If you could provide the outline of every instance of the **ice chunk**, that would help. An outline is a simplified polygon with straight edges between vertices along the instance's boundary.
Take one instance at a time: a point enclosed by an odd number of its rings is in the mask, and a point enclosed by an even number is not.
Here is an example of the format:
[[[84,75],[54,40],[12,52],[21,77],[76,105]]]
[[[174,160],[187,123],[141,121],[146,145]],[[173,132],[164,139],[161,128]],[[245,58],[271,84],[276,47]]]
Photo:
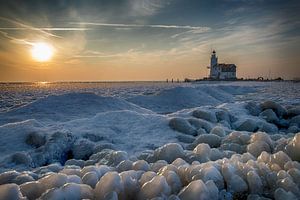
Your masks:
[[[105,174],[96,185],[95,190],[95,197],[98,199],[102,199],[108,194],[113,191],[117,193],[119,195],[123,192],[124,188],[124,186],[118,173],[114,172],[109,172]]]
[[[41,199],[57,199],[74,200],[89,199],[93,199],[94,197],[92,188],[90,186],[82,184],[71,183],[67,183],[61,188],[53,189],[49,190],[43,194],[40,198]]]
[[[210,134],[213,134],[218,136],[221,137],[225,136],[226,134],[224,130],[221,126],[215,126],[210,132]]]
[[[285,190],[281,188],[277,188],[274,193],[274,196],[275,200],[283,200],[281,199],[290,200],[296,200],[298,199],[297,196],[296,196],[291,192],[289,191],[285,191]]]
[[[254,132],[254,131],[258,130],[259,127],[258,126],[257,121],[256,121],[252,119],[247,119],[241,123],[237,128],[237,130],[242,131]]]
[[[46,139],[45,135],[42,134],[37,132],[31,132],[28,134],[27,135],[25,140],[26,144],[30,145],[36,148],[37,148],[44,145],[46,143]]]
[[[99,179],[98,177],[100,176],[96,173],[97,172],[92,171],[90,172],[85,173],[83,177],[82,176],[82,181],[83,183],[88,185],[92,187],[93,189],[97,183]]]
[[[32,159],[27,153],[23,152],[17,152],[15,153],[12,155],[11,156],[12,163],[13,162],[16,164],[22,164],[26,166],[33,166]]]
[[[208,144],[202,143],[198,145],[197,145],[195,149],[193,151],[194,154],[196,155],[200,162],[205,162],[209,161],[210,153],[211,153],[211,149]]]
[[[15,184],[3,184],[5,185],[0,185],[0,199],[7,200],[24,200],[27,199],[23,197],[21,192],[19,186]]]
[[[171,193],[177,194],[180,190],[182,188],[182,184],[180,179],[176,172],[172,170],[170,170],[166,168],[164,169],[166,170],[162,170],[159,174],[159,175],[163,175],[166,179],[167,182],[171,189]]]
[[[144,171],[148,171],[150,168],[149,164],[145,161],[143,160],[139,160],[137,161],[132,164],[132,169],[137,171],[140,170]]]
[[[36,181],[31,181],[33,182],[28,182],[21,185],[20,184],[20,189],[23,195],[27,197],[29,200],[33,200],[36,199],[41,196],[43,192],[45,192],[46,189],[45,188],[40,182]]]
[[[171,191],[171,189],[167,182],[165,177],[160,175],[159,176],[155,176],[152,180],[147,182],[142,186],[138,195],[138,199],[142,200],[147,199],[151,199],[155,197],[167,196],[170,195]]]
[[[156,173],[151,171],[148,171],[144,173],[141,177],[139,181],[141,186],[145,184],[147,182],[151,180],[156,176],[158,175]]]
[[[205,166],[200,169],[200,173],[201,179],[202,180],[205,182],[211,180],[214,182],[219,189],[223,189],[224,187],[224,181],[223,177],[217,168],[216,168],[212,165],[208,165],[206,166]]]
[[[120,172],[127,171],[132,169],[133,162],[129,160],[126,160],[122,161],[118,164],[116,168],[118,172]]]
[[[196,129],[192,126],[191,125],[186,119],[182,118],[171,118],[169,122],[169,126],[173,129],[179,132],[190,135],[197,135],[197,133]]]
[[[256,141],[252,143],[247,146],[247,151],[253,155],[253,156],[257,157],[264,151],[269,152],[267,153],[271,153],[271,149],[269,145],[266,142],[262,141]]]
[[[245,107],[249,112],[250,114],[254,116],[258,116],[261,111],[261,107],[256,104],[257,103],[252,102],[248,102],[245,106]]]
[[[84,167],[84,161],[83,160],[69,159],[71,160],[67,160],[65,163],[66,167],[68,165],[73,165],[81,167],[81,168]]]
[[[217,121],[217,119],[215,113],[211,111],[211,112],[207,110],[196,110],[194,111],[193,111],[192,115],[197,118],[203,119],[211,122],[216,123]]]
[[[279,121],[279,120],[275,112],[271,109],[267,109],[265,110],[262,112],[261,112],[259,116],[264,119],[268,122],[273,123],[278,123]]]
[[[194,147],[201,143],[205,143],[207,144],[212,148],[216,148],[220,146],[221,144],[221,138],[219,136],[212,134],[204,134],[199,136],[195,139],[195,140],[192,145]]]
[[[261,179],[258,174],[254,171],[249,171],[247,174],[247,180],[250,192],[250,193],[257,194],[261,194],[263,191],[263,185]]]
[[[158,160],[164,160],[168,162],[169,163],[173,162],[175,159],[179,158],[183,158],[184,156],[184,152],[182,146],[176,143],[169,143],[159,148],[154,151],[154,155],[157,161]]]
[[[300,133],[297,133],[294,137],[287,145],[285,148],[286,149],[286,153],[290,156],[292,160],[300,162]]]
[[[38,183],[39,182],[43,185],[45,189],[58,188],[62,186],[66,183],[67,183],[67,175],[59,173],[55,173],[51,174],[40,179],[39,179]]]
[[[272,101],[267,101],[263,102],[261,105],[260,103],[260,108],[261,106],[262,110],[271,109],[280,117],[287,114],[287,113],[286,109],[277,103],[276,103]]]
[[[289,161],[291,161],[290,157],[288,155],[281,151],[280,151],[276,153],[271,156],[271,162],[272,164],[276,164],[282,169],[284,169],[284,165]]]
[[[87,160],[93,153],[94,152],[94,148],[95,144],[89,140],[85,139],[78,139],[80,140],[76,140],[72,147],[73,158],[78,159]]]
[[[9,183],[13,183],[13,181],[16,177],[20,175],[20,173],[14,170],[12,171],[8,171],[0,174],[0,185]]]
[[[204,120],[200,119],[191,118],[187,120],[189,121],[188,122],[193,126],[197,128],[195,129],[200,129],[200,128],[204,129],[207,133],[211,131],[212,127],[211,123],[208,122]]]
[[[14,179],[14,183],[16,183],[16,184],[20,185],[27,182],[34,181],[35,179],[31,176],[28,174],[21,174]]]
[[[210,193],[206,186],[203,182],[202,180],[195,180],[190,183],[183,189],[182,189],[178,195],[181,200],[200,200],[198,199],[205,200],[209,200],[210,198]]]

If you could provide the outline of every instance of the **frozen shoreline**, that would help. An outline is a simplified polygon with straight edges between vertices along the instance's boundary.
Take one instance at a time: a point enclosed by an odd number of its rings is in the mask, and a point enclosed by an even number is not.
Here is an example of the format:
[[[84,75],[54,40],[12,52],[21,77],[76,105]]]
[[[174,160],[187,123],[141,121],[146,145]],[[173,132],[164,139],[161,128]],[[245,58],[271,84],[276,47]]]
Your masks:
[[[191,84],[168,86],[163,85],[98,89],[94,87],[74,90],[71,94],[65,88],[53,95],[43,94],[36,101],[8,112],[0,113],[0,155],[3,159],[0,162],[1,171],[8,171],[0,175],[0,184],[13,183],[20,185],[0,185],[0,194],[21,189],[19,196],[37,197],[43,193],[43,198],[67,197],[74,188],[80,188],[86,196],[80,196],[87,198],[103,198],[108,195],[113,199],[117,196],[121,199],[141,199],[159,197],[176,199],[176,194],[182,199],[197,199],[199,194],[211,199],[230,199],[239,195],[261,195],[265,197],[279,199],[280,195],[299,196],[299,185],[300,169],[299,158],[300,147],[299,122],[300,116],[299,85],[270,85],[255,83],[251,85],[234,83],[224,84]],[[41,187],[43,181],[47,181],[47,186],[32,192],[33,186]],[[147,192],[149,187],[155,187],[151,192]],[[109,186],[103,186],[104,182],[109,182]],[[133,182],[127,183],[129,177]],[[105,189],[99,192],[100,187]],[[14,169],[21,172],[10,171]],[[269,175],[272,180],[267,180]],[[198,188],[196,192],[193,188]]]

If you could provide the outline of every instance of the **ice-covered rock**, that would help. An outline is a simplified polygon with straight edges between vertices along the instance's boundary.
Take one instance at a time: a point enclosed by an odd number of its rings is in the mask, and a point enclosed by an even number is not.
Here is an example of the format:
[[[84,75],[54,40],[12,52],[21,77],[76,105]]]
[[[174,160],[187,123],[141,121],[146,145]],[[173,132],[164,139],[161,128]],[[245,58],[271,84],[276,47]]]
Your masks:
[[[218,121],[218,122],[225,121],[229,123],[231,122],[231,118],[230,114],[227,109],[221,109],[217,111],[216,112],[215,114]]]
[[[281,188],[277,188],[274,193],[274,196],[275,200],[283,200],[281,199],[290,200],[296,200],[298,199],[297,196],[296,196],[291,192],[289,191],[285,191],[285,190]]]
[[[278,123],[279,121],[279,120],[275,112],[271,109],[267,109],[265,110],[262,112],[261,112],[259,116],[264,119],[268,122],[273,123]]]
[[[25,199],[20,191],[20,189],[18,185],[14,184],[3,184],[5,185],[0,185],[0,199],[7,200],[25,200]]]
[[[214,134],[205,134],[198,136],[192,144],[192,147],[196,147],[197,145],[201,143],[205,143],[209,145],[212,148],[216,148],[220,146],[221,144],[221,138],[218,136]]]
[[[285,149],[287,154],[289,155],[292,160],[300,162],[300,133],[297,133],[291,141],[286,145]]]
[[[24,196],[28,198],[29,200],[33,200],[36,199],[42,195],[42,193],[44,193],[46,189],[45,188],[40,182],[36,181],[31,181],[33,182],[28,182],[21,185],[20,184],[20,189],[23,195]]]
[[[85,173],[83,177],[82,178],[82,182],[87,185],[91,186],[93,189],[97,183],[99,179],[98,177],[100,176],[95,172],[92,171],[90,172]]]
[[[252,102],[248,102],[245,106],[245,107],[249,112],[250,114],[254,116],[258,116],[261,111],[261,107],[254,102],[250,101]]]
[[[124,186],[118,173],[114,172],[109,172],[105,174],[96,185],[95,190],[95,197],[99,199],[104,199],[106,195],[107,195],[111,192],[116,192],[119,196],[124,190]]]
[[[169,126],[173,129],[179,132],[190,135],[197,135],[197,130],[192,126],[191,125],[186,119],[182,118],[171,118],[169,122]]]
[[[226,134],[224,128],[223,128],[220,126],[215,126],[215,127],[211,129],[210,134],[212,134],[216,135],[220,137],[224,137]]]
[[[78,139],[80,140],[76,140],[72,147],[73,158],[78,159],[87,160],[93,153],[94,152],[94,148],[95,144],[89,140],[85,139]]]
[[[287,114],[287,110],[283,107],[277,103],[273,101],[266,101],[261,104],[260,103],[260,107],[262,108],[262,110],[272,109],[279,117],[283,117],[282,116]]]
[[[32,162],[33,162],[31,157],[28,153],[24,152],[17,152],[11,155],[11,157],[12,162],[13,162],[18,165],[23,164],[21,165],[30,166],[34,166]]]
[[[132,169],[137,171],[140,170],[144,171],[148,171],[150,168],[149,164],[145,161],[143,160],[139,160],[137,161],[132,164]]]
[[[250,193],[257,194],[262,194],[263,190],[263,185],[261,179],[258,174],[254,171],[249,171],[247,174],[247,180],[250,192]]]
[[[30,145],[36,148],[37,148],[44,145],[46,142],[46,138],[44,134],[37,132],[31,132],[26,135],[26,139],[25,140],[26,144]]]
[[[200,200],[198,199],[204,200],[208,200],[210,199],[210,195],[209,191],[206,186],[203,182],[202,180],[195,180],[190,183],[183,189],[182,189],[178,195],[181,200]]]
[[[70,159],[66,161],[65,164],[66,166],[71,165],[79,166],[79,167],[83,168],[84,166],[84,161],[82,160],[72,159]]]
[[[159,148],[154,151],[154,156],[156,159],[157,160],[164,160],[168,162],[169,163],[173,162],[175,159],[179,158],[183,158],[185,154],[184,155],[184,151],[182,147],[182,146],[176,143],[169,143]]]
[[[294,117],[290,120],[290,126],[292,126],[292,125],[300,127],[300,115],[298,115]]]
[[[247,119],[241,123],[237,128],[238,131],[243,131],[254,132],[259,129],[258,125],[257,121],[256,121],[252,119]]]
[[[10,171],[4,172],[0,174],[0,185],[4,184],[13,183],[13,181],[16,177],[20,175],[20,173],[14,170]]]
[[[160,175],[154,177],[149,181],[147,182],[142,186],[138,195],[138,199],[142,200],[145,199],[151,199],[157,197],[164,197],[170,195],[171,191],[171,189],[167,182],[165,177]]]
[[[189,117],[188,122],[198,130],[199,129],[203,129],[208,133],[210,132],[213,127],[211,123],[204,120],[202,119],[190,118]]]
[[[87,185],[84,184],[68,183],[61,188],[53,189],[49,190],[43,194],[40,198],[41,200],[52,199],[57,199],[74,200],[89,199],[93,199],[94,197],[93,191],[91,187]]]
[[[197,118],[203,119],[211,122],[216,123],[217,121],[217,119],[215,113],[213,111],[203,110],[197,110],[193,111],[192,115]]]
[[[38,182],[42,184],[43,185],[45,189],[58,188],[62,186],[66,183],[67,183],[67,175],[59,173],[53,173],[38,180]]]

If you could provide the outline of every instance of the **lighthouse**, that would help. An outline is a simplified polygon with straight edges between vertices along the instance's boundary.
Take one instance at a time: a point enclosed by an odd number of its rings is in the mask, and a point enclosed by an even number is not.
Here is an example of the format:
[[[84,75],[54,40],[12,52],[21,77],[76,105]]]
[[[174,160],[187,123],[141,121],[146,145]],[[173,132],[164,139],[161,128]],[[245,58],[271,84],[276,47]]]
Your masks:
[[[214,50],[213,49],[211,56],[210,71],[210,77],[217,77],[218,75],[218,59],[216,55],[216,51]]]
[[[237,65],[233,64],[218,63],[218,58],[214,49],[211,54],[210,67],[210,73],[209,78],[211,79],[215,79],[219,80],[220,79],[224,80],[229,79],[231,80],[236,79],[236,66]]]

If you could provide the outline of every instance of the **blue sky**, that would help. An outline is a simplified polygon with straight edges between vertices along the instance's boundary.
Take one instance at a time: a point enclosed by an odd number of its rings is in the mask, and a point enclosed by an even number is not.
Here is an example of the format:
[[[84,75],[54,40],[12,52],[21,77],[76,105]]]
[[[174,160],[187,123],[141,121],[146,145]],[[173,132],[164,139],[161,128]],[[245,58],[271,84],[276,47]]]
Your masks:
[[[74,80],[164,80],[168,78],[200,78],[207,75],[207,68],[211,49],[216,49],[220,62],[235,63],[238,67],[238,77],[248,77],[267,76],[290,78],[300,77],[299,63],[300,39],[299,35],[300,31],[300,1],[258,0],[213,0],[209,1],[199,0],[125,0],[45,1],[41,0],[17,1],[1,1],[0,16],[0,69],[0,81],[39,81],[44,80],[51,81]],[[55,50],[54,58],[47,63],[36,63],[28,53],[33,43],[41,41],[51,44]]]

